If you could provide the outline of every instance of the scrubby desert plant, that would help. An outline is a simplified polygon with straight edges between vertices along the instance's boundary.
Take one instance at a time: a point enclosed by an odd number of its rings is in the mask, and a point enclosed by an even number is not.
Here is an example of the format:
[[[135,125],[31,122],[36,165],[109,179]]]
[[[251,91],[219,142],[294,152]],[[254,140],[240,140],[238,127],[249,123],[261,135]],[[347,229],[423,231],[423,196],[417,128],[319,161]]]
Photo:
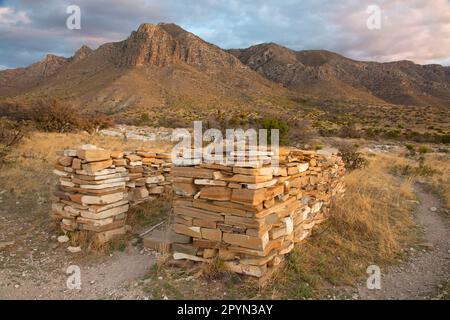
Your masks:
[[[19,123],[12,121],[4,119],[0,119],[0,167],[4,164],[8,155],[11,151],[14,146],[18,145],[23,138],[25,134],[25,130],[23,125]]]
[[[78,107],[70,104],[60,102],[55,100],[41,100],[26,103],[11,101],[0,103],[0,116],[13,121],[20,122],[26,122],[31,124],[38,130],[49,132],[68,132],[84,130],[90,132],[96,131],[114,125],[111,117],[99,112],[87,114],[82,113]]]
[[[366,166],[368,162],[358,150],[358,148],[353,144],[345,142],[341,142],[336,144],[336,146],[339,150],[340,155],[345,164],[346,169],[351,171],[352,170],[358,169],[362,168]]]
[[[353,125],[344,125],[346,126],[342,126],[339,130],[338,135],[343,138],[360,138],[361,136],[361,132],[357,130],[355,126]]]
[[[442,135],[441,138],[441,142],[445,144],[450,144],[450,134],[445,134],[447,135]]]

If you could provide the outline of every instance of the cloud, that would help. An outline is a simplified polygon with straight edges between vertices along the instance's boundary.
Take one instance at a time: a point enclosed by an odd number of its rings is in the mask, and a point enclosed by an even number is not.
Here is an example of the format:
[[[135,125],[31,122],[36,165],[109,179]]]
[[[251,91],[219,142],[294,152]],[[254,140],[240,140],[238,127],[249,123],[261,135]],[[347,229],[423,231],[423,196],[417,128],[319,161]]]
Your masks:
[[[12,67],[27,65],[41,58],[48,52],[70,57],[83,43],[95,48],[105,42],[123,40],[142,23],[173,22],[198,35],[207,41],[224,48],[241,48],[264,42],[275,42],[296,50],[309,49],[324,49],[338,52],[354,59],[385,61],[408,59],[420,63],[450,63],[450,0],[417,0],[413,1],[391,0],[343,0],[339,1],[325,0],[205,0],[189,1],[167,0],[97,0],[46,0],[36,1],[30,0],[0,1],[0,64]],[[66,7],[72,4],[80,5],[82,17],[82,30],[66,30]],[[370,4],[378,4],[381,10],[381,30],[369,30],[365,24],[368,17],[366,10]]]
[[[27,12],[21,11],[16,11],[15,9],[8,7],[0,7],[0,28],[4,28],[7,26],[21,24],[28,24],[32,22],[26,13]]]
[[[431,63],[445,60],[450,58],[450,0],[434,0],[408,1],[393,0],[389,1],[380,1],[379,7],[381,11],[381,30],[369,30],[365,24],[367,14],[364,6],[354,3],[345,8],[338,6],[330,16],[331,21],[340,29],[336,36],[338,44],[335,48],[343,53],[360,59],[384,61],[401,60],[406,59],[421,63]]]

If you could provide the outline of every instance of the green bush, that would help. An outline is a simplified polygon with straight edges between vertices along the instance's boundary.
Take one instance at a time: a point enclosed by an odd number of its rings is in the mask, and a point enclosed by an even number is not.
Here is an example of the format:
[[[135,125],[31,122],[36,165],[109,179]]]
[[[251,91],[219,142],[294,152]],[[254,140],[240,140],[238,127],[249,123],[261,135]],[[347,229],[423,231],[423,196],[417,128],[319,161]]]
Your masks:
[[[261,120],[261,127],[264,129],[268,130],[268,142],[270,145],[271,141],[271,137],[270,130],[274,129],[278,129],[279,131],[279,142],[282,146],[283,145],[288,143],[288,140],[289,126],[287,122],[283,120],[279,120],[275,118],[265,118]]]
[[[445,144],[450,144],[450,134],[445,134],[447,135],[442,135],[441,138],[441,142]]]

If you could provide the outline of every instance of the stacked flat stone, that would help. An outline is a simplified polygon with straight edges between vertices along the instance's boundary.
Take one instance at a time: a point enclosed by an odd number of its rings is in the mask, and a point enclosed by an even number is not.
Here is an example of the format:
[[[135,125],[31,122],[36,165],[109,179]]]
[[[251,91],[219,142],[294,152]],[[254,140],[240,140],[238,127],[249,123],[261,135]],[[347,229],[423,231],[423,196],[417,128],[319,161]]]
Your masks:
[[[63,155],[58,158],[53,171],[59,178],[59,182],[54,194],[55,199],[52,205],[52,217],[57,220],[64,231],[88,231],[94,233],[95,237],[94,241],[100,244],[106,242],[113,236],[125,233],[125,220],[129,205],[126,184],[129,180],[128,171],[124,166],[116,165],[115,161],[123,158],[123,152],[104,150],[90,145],[86,145],[77,150],[64,150]]]
[[[171,192],[170,175],[171,166],[170,155],[158,149],[140,149],[135,152],[126,152],[105,150],[89,144],[75,150],[65,150],[57,160],[53,171],[59,178],[52,205],[51,215],[59,224],[64,232],[88,231],[92,234],[96,243],[102,244],[108,241],[114,236],[124,234],[126,230],[125,222],[127,212],[131,206],[149,200],[154,196]]]
[[[340,179],[344,173],[344,165],[341,158],[335,155],[320,155],[315,152],[292,149],[281,149],[278,156],[279,166],[271,166],[271,158],[276,157],[269,152],[260,153],[261,159],[247,164],[243,161],[234,161],[239,154],[235,152],[226,155],[228,160],[225,165],[212,162],[189,166],[174,166],[172,169],[175,198],[173,204],[174,217],[172,227],[174,233],[191,237],[191,243],[172,243],[175,259],[185,259],[209,263],[213,259],[223,260],[225,268],[230,271],[262,278],[281,265],[285,255],[293,250],[295,243],[300,242],[310,235],[314,226],[322,222],[327,216],[333,197],[343,192],[343,185]]]
[[[155,149],[141,148],[135,152],[126,154],[127,163],[126,166],[129,172],[130,181],[127,184],[130,195],[130,202],[133,204],[137,204],[146,201],[151,200],[156,196],[163,194],[169,194],[171,190],[170,174],[171,170],[171,155],[163,150],[161,149]]]

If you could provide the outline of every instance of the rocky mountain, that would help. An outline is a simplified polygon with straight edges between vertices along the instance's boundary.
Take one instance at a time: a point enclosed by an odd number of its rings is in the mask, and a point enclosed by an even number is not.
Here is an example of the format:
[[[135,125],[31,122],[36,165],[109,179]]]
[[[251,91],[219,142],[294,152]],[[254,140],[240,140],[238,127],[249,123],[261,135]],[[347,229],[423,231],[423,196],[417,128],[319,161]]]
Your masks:
[[[39,85],[43,81],[49,78],[57,72],[62,67],[68,63],[68,59],[50,54],[48,54],[44,59],[28,67],[8,70],[0,71],[0,95],[5,96],[11,96],[21,92],[23,92]]]
[[[175,109],[181,116],[204,109],[253,107],[259,104],[267,105],[277,97],[285,95],[287,90],[256,73],[231,54],[209,43],[173,24],[143,24],[126,39],[119,42],[107,43],[94,50],[83,45],[71,58],[47,56],[44,60],[26,68],[0,71],[0,83],[5,84],[0,87],[0,97],[13,97],[27,101],[35,99],[50,97],[76,104],[86,110],[98,110],[112,114],[138,114],[145,111],[159,113]]]
[[[181,118],[197,118],[213,110],[232,110],[252,112],[258,110],[277,112],[287,107],[295,107],[300,95],[312,95],[319,99],[358,100],[383,103],[388,102],[401,104],[450,106],[450,68],[437,65],[420,66],[408,61],[385,63],[355,61],[329,51],[295,51],[272,43],[259,45],[248,48],[227,51],[209,43],[173,24],[143,24],[126,39],[118,42],[107,43],[94,50],[84,45],[70,58],[47,55],[43,60],[25,68],[0,71],[0,99],[9,98],[27,101],[51,98],[69,102],[87,111],[100,111],[125,117],[136,117],[145,112],[148,117],[171,114]]]
[[[356,61],[332,52],[320,50],[294,51],[273,43],[255,45],[246,49],[228,50],[234,55],[251,68],[267,78],[297,92],[306,93],[314,93],[325,97],[352,98],[381,100],[396,104],[417,105],[429,105],[450,106],[450,67],[445,67],[438,65],[419,65],[409,61],[401,61],[386,63]]]

